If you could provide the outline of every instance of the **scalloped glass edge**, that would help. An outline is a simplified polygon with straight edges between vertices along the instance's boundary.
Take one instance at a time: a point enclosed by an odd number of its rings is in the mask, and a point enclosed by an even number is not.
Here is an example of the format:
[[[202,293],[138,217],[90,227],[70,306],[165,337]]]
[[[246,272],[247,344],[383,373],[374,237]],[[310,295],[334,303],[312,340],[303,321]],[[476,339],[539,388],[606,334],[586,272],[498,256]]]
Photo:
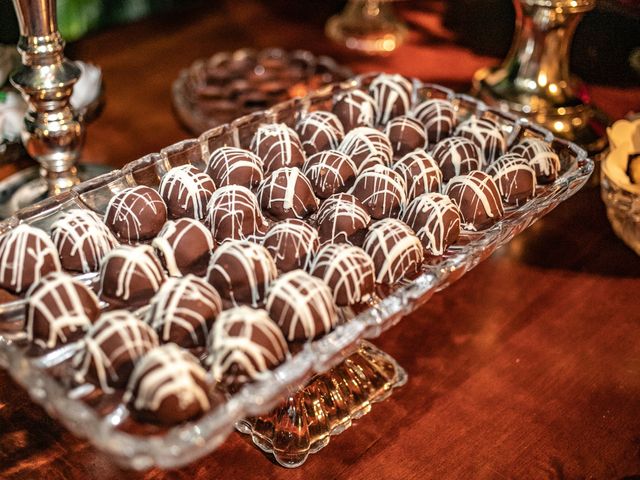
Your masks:
[[[444,97],[454,101],[462,118],[471,114],[491,116],[508,125],[509,145],[526,135],[540,137],[570,157],[568,166],[556,182],[545,187],[541,194],[516,210],[508,210],[504,219],[490,229],[470,236],[469,243],[452,247],[439,264],[425,268],[421,275],[317,341],[305,345],[302,351],[270,373],[266,379],[246,386],[229,400],[193,422],[177,426],[158,436],[138,436],[117,430],[118,411],[102,418],[81,401],[69,398],[60,384],[28,358],[5,337],[0,334],[0,367],[7,369],[16,382],[25,388],[33,400],[77,436],[88,439],[95,447],[111,456],[121,466],[141,470],[154,467],[171,468],[183,466],[211,452],[219,446],[242,418],[264,414],[277,405],[287,392],[298,390],[315,374],[325,372],[355,350],[360,339],[374,339],[427,301],[434,294],[457,280],[503,245],[580,189],[588,180],[595,166],[583,149],[572,143],[555,138],[551,132],[522,118],[490,108],[480,101],[465,94],[456,94],[447,88],[414,80],[416,95],[423,97]],[[197,139],[185,140],[165,148],[158,154],[150,154],[123,167],[77,186],[71,191],[23,210],[0,224],[0,235],[24,220],[45,228],[61,210],[71,207],[90,208],[99,212],[104,211],[104,199],[122,188],[137,184],[141,178],[151,182],[174,165],[189,162],[202,166],[211,148],[226,144],[243,145],[253,133],[252,128],[264,122],[295,120],[296,116],[329,100],[338,92],[352,89],[365,83],[376,74],[366,74],[345,82],[326,86],[304,97],[289,100],[264,111],[251,114],[205,132]]]

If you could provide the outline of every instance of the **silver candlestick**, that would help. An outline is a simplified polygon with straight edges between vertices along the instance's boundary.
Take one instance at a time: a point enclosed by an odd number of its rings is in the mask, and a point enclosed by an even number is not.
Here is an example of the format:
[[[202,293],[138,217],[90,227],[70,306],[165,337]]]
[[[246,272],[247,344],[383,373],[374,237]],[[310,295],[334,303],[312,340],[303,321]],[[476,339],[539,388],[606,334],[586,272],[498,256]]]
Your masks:
[[[583,14],[595,8],[595,0],[513,0],[516,12],[516,30],[510,52],[500,67],[480,69],[474,76],[473,83],[474,92],[486,102],[530,117],[535,121],[542,124],[559,136],[582,145],[591,153],[599,153],[607,146],[606,127],[608,119],[591,103],[586,89],[580,80],[570,74],[569,63],[569,52],[574,32]]]

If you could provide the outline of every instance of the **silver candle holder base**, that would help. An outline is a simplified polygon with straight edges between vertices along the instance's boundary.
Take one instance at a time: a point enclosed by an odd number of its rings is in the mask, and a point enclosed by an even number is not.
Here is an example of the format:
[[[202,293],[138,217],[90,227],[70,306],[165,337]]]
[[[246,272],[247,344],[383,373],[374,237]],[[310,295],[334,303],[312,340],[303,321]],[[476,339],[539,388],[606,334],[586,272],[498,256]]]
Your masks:
[[[483,101],[507,111],[512,111],[529,117],[534,121],[543,125],[558,136],[579,144],[591,154],[602,152],[607,147],[606,127],[610,123],[606,116],[591,103],[586,89],[580,80],[570,74],[569,65],[569,52],[574,32],[583,14],[595,8],[595,0],[514,0],[516,15],[516,28],[512,47],[502,65],[494,68],[484,68],[475,73],[473,80],[473,90]]]

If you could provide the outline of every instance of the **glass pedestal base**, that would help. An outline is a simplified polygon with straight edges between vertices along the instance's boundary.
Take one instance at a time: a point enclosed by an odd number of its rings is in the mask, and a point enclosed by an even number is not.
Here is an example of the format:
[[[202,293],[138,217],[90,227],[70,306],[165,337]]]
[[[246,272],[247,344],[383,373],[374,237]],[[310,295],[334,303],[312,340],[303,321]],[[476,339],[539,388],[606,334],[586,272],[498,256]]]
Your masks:
[[[371,409],[373,403],[382,401],[390,396],[394,388],[404,385],[407,379],[406,371],[398,365],[394,359],[370,343],[363,341],[355,352],[338,365],[326,373],[313,377],[304,388],[290,395],[278,406],[266,415],[244,419],[235,425],[240,432],[250,435],[255,445],[265,452],[273,454],[277,462],[284,467],[294,468],[303,464],[310,453],[316,453],[329,443],[330,435],[338,435],[351,426],[352,421],[366,415]]]

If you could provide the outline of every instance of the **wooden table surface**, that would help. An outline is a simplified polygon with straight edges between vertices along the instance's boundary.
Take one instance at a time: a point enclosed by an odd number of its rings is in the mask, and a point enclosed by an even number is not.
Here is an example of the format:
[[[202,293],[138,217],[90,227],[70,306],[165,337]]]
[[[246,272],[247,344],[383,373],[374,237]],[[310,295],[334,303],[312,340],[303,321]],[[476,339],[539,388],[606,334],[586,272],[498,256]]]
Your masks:
[[[122,471],[86,442],[77,439],[45,414],[4,372],[0,372],[0,479],[241,478],[323,479],[529,478],[640,478],[640,259],[611,233],[597,188],[582,191],[496,253],[476,269],[375,341],[397,360],[409,373],[409,382],[321,451],[296,470],[284,470],[252,446],[249,439],[235,432],[216,452],[186,468],[170,472],[152,471],[141,474]],[[84,155],[87,161],[117,166],[188,136],[171,113],[170,86],[179,71],[196,59],[219,51],[247,46],[301,48],[332,54],[358,71],[389,70],[465,89],[475,69],[498,60],[479,57],[454,45],[434,13],[407,10],[413,28],[409,43],[385,60],[355,58],[329,46],[321,33],[322,18],[311,24],[279,18],[251,0],[196,10],[186,14],[161,17],[100,33],[68,47],[70,56],[97,63],[102,68],[107,87],[107,105],[101,117],[90,126]],[[592,86],[593,98],[615,119],[640,105],[640,90]]]

